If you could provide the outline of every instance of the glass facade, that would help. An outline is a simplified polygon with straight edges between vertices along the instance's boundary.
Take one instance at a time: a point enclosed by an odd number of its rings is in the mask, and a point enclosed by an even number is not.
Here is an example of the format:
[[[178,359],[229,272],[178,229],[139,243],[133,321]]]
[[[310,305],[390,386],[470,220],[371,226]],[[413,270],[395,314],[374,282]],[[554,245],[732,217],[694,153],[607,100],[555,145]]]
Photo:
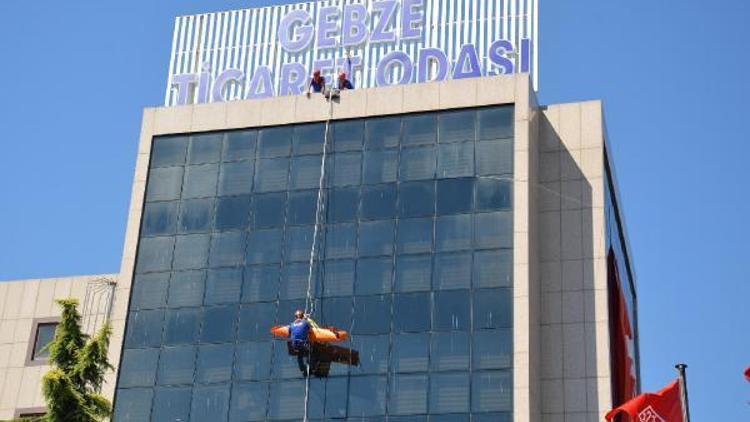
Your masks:
[[[332,363],[327,378],[312,378],[309,387],[309,420],[426,421],[511,421],[512,412],[512,242],[513,108],[508,106],[332,122],[324,187],[325,210],[313,286],[316,321],[350,331],[351,339],[340,346],[359,352],[359,366]],[[270,326],[291,322],[294,310],[305,307],[310,250],[312,246],[325,125],[320,123],[203,134],[154,138],[127,328],[117,388],[115,416],[117,421],[300,421],[304,412],[305,382],[284,341],[271,339]]]

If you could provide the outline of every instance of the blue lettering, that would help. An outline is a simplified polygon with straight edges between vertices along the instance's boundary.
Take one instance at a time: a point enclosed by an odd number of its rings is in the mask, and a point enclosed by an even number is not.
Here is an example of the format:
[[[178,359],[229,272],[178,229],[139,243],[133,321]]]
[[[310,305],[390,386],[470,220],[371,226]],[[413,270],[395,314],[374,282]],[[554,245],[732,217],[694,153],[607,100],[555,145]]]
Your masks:
[[[369,30],[367,26],[367,8],[362,4],[351,4],[344,7],[342,37],[342,46],[353,46],[358,45],[366,41],[369,34]]]
[[[481,76],[481,69],[476,48],[473,44],[467,44],[462,47],[457,59],[453,75],[453,79],[461,79]]]
[[[531,40],[527,38],[521,40],[521,70],[519,70],[523,73],[527,73],[530,71],[531,49],[532,48],[531,44]]]
[[[406,84],[410,82],[412,77],[413,67],[412,61],[406,53],[399,51],[394,51],[384,56],[377,66],[376,73],[376,82],[378,86],[386,86],[390,85],[387,74],[388,74],[394,65],[400,65],[402,69],[401,77],[396,84]]]
[[[497,40],[491,44],[489,51],[489,58],[492,64],[502,69],[501,74],[510,74],[514,72],[514,63],[505,55],[514,51],[513,44],[506,40]]]
[[[319,9],[318,17],[317,38],[317,42],[316,44],[318,48],[330,48],[336,46],[336,39],[334,35],[337,28],[336,20],[339,18],[339,8],[331,6],[329,7],[323,7]]]
[[[248,90],[246,96],[247,99],[256,99],[272,97],[274,94],[272,82],[271,70],[266,66],[260,66],[255,72],[251,80],[250,79]]]
[[[386,0],[372,3],[373,16],[374,15],[379,13],[379,19],[377,19],[370,40],[372,43],[383,42],[392,42],[396,40],[396,34],[393,28],[389,28],[397,13],[397,2],[393,0]]]
[[[298,95],[304,92],[304,89],[307,77],[307,73],[305,67],[299,63],[287,63],[282,66],[281,71],[281,77],[279,91],[278,95],[282,96],[291,95]]]
[[[279,24],[278,35],[279,42],[284,49],[290,52],[299,52],[309,47],[313,38],[313,27],[309,24],[311,17],[307,11],[303,10],[294,10],[283,17]],[[296,24],[300,26],[293,26]]]
[[[187,105],[190,100],[190,94],[195,85],[198,81],[198,76],[195,74],[180,74],[174,76],[172,84],[177,90],[177,98],[176,105]]]
[[[422,30],[424,23],[424,12],[423,8],[424,4],[424,0],[402,0],[401,31],[401,39],[416,39],[422,37]]]
[[[449,67],[446,54],[441,49],[435,48],[424,48],[419,51],[417,82],[421,83],[429,81],[444,81],[447,77]],[[437,71],[434,78],[430,79],[430,68],[434,62],[437,67]]]
[[[233,98],[226,98],[225,93],[226,89],[230,82],[240,83],[244,77],[244,73],[240,70],[236,69],[228,69],[221,73],[216,79],[214,83],[212,98],[214,102],[220,102],[235,99]]]

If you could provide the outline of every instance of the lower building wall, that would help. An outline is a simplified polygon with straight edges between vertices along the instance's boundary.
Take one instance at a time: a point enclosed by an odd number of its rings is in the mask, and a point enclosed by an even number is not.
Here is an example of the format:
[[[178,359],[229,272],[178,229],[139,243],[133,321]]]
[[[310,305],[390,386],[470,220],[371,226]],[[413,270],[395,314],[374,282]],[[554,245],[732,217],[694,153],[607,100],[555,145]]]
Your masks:
[[[53,301],[64,298],[77,298],[81,304],[81,311],[85,305],[87,310],[83,317],[84,328],[93,331],[104,322],[106,311],[106,301],[95,305],[91,300],[94,292],[89,288],[89,304],[86,304],[88,286],[101,280],[115,281],[118,275],[94,275],[88,276],[3,282],[0,285],[0,420],[10,419],[23,413],[32,413],[43,411],[45,403],[41,390],[41,380],[50,367],[43,362],[30,360],[38,322],[52,322],[59,319],[62,310]],[[118,361],[112,361],[115,366]]]

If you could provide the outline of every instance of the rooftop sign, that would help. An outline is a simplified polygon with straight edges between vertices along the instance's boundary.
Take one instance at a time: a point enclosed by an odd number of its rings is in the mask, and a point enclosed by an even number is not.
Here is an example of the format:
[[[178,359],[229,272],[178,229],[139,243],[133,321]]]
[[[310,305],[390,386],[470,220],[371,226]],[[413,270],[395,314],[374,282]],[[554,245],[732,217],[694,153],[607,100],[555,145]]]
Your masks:
[[[341,68],[349,74],[356,88],[403,84],[511,73],[531,73],[536,84],[537,64],[537,0],[329,0],[182,17],[176,19],[165,106],[301,94],[313,69],[318,69],[329,78]]]

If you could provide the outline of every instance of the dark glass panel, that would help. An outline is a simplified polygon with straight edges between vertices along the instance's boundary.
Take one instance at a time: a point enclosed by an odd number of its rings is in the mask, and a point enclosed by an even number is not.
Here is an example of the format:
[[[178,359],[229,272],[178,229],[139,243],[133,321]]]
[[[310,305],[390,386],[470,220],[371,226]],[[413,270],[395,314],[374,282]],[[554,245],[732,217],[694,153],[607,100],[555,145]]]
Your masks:
[[[395,291],[402,292],[429,291],[431,286],[432,263],[430,255],[416,255],[414,256],[398,256],[396,265]]]
[[[183,167],[171,167],[167,168],[152,169],[149,173],[146,197],[147,201],[166,201],[179,199],[181,191],[183,179]]]
[[[471,322],[470,317],[470,299],[469,290],[458,290],[454,291],[434,292],[433,330],[438,331],[466,331],[470,329]]]
[[[244,264],[245,249],[247,234],[244,232],[228,232],[226,233],[217,233],[212,236],[209,264],[211,267],[234,266],[239,266]]]
[[[472,210],[473,202],[474,179],[467,178],[465,179],[453,179],[439,180],[437,184],[437,214],[440,215],[454,214],[468,212]]]
[[[283,275],[279,290],[279,297],[281,300],[302,299],[306,297],[307,289],[307,284],[309,273],[309,265],[306,263],[296,263],[284,266],[282,273]]]
[[[470,287],[471,283],[472,256],[470,252],[465,253],[451,254],[437,254],[435,260],[434,285],[434,289],[438,290],[461,289]]]
[[[362,222],[359,227],[359,256],[363,257],[389,255],[393,254],[393,242],[395,227],[395,221],[391,220],[386,220],[382,221]]]
[[[358,152],[354,152],[352,153],[339,153],[335,154],[330,157],[333,163],[332,182],[333,186],[344,186],[359,185],[361,182],[361,170],[362,154]]]
[[[196,235],[180,236],[176,237],[173,265],[172,266],[174,270],[185,270],[205,268],[207,266],[210,240],[210,234],[198,234]]]
[[[333,124],[333,146],[335,151],[356,151],[361,150],[364,136],[364,120],[349,120],[347,121],[340,121]]]
[[[234,372],[236,379],[247,380],[266,380],[270,375],[272,347],[273,344],[270,340],[265,342],[259,342],[241,343],[237,345]]]
[[[476,168],[477,174],[482,176],[497,175],[513,175],[513,139],[506,140],[479,141],[476,146]]]
[[[234,356],[234,344],[222,344],[220,345],[202,345],[198,350],[195,379],[196,383],[213,383],[229,381],[231,379]]]
[[[348,296],[353,294],[354,284],[355,265],[353,260],[335,260],[335,261],[325,261],[323,288],[323,296],[329,297],[336,296]]]
[[[219,195],[223,196],[249,194],[252,190],[253,183],[254,161],[244,161],[240,162],[224,163],[221,165],[218,190]]]
[[[479,211],[504,209],[502,210],[511,210],[512,204],[512,180],[507,180],[484,178],[479,178],[476,184],[476,209]]]
[[[311,189],[319,187],[320,181],[322,161],[322,157],[318,155],[311,156],[305,156],[295,157],[292,161],[290,185],[290,189]]]
[[[172,260],[175,240],[173,237],[160,237],[156,238],[142,238],[139,242],[139,249],[136,268],[138,273],[149,272],[166,271],[170,269]]]
[[[355,221],[357,218],[359,203],[359,187],[352,188],[341,188],[330,190],[327,206],[328,212],[327,222],[331,223],[335,223]]]
[[[290,403],[298,403],[305,398],[305,382],[302,380],[279,381],[270,385],[270,393],[268,415],[269,419],[276,420],[302,420],[304,415],[304,405],[290,405]]]
[[[420,331],[426,331],[430,329],[430,293],[406,293],[394,295],[394,330],[398,332],[405,331],[415,332]]]
[[[381,219],[392,218],[395,216],[397,195],[396,190],[396,184],[387,184],[383,185],[367,186],[362,189],[362,198],[361,215],[363,219]]]
[[[427,412],[427,395],[428,379],[427,375],[410,375],[400,374],[391,376],[388,411],[397,415],[404,415],[423,414]]]
[[[435,178],[436,166],[436,155],[434,146],[425,146],[427,147],[406,148],[401,150],[401,157],[399,165],[399,180],[404,181],[430,179]]]
[[[200,328],[201,316],[201,309],[179,309],[177,310],[170,310],[166,312],[165,320],[164,343],[169,345],[195,343],[197,342]]]
[[[431,370],[436,371],[469,370],[470,361],[470,337],[467,332],[453,331],[451,332],[443,332],[433,333],[432,337],[431,358]]]
[[[499,250],[497,251],[483,251],[474,253],[473,283],[475,288],[506,287],[512,287],[513,283],[513,250]]]
[[[400,254],[423,253],[432,251],[433,235],[433,218],[424,218],[422,219],[405,219],[399,220],[398,226],[397,243],[397,252]]]
[[[191,408],[191,420],[200,421],[224,421],[228,418],[230,391],[230,384],[218,384],[220,385],[200,386],[194,387]]]
[[[153,141],[151,157],[151,162],[150,164],[152,168],[159,167],[164,167],[180,165],[184,165],[187,153],[188,137],[184,136],[166,136],[162,137],[155,137]]]
[[[393,270],[392,258],[368,258],[366,259],[360,259],[357,263],[357,280],[355,290],[357,295],[369,295],[374,294],[387,293],[391,291],[391,282]]]
[[[155,383],[156,370],[159,354],[159,349],[126,349],[123,353],[121,369],[122,369],[118,382],[118,386],[122,388],[137,387],[152,387]]]
[[[513,107],[495,107],[478,110],[479,135],[479,139],[512,138],[514,127],[514,111]]]
[[[207,307],[203,308],[203,321],[201,333],[201,341],[205,343],[210,343],[229,342],[234,341],[237,329],[238,311],[237,306],[221,306],[219,307]]]
[[[470,249],[472,242],[472,215],[468,214],[462,215],[438,217],[436,225],[436,249],[439,251],[452,251]]]
[[[403,128],[402,145],[409,145],[428,144],[435,143],[437,135],[437,120],[435,114],[424,114],[420,115],[407,116],[403,118]]]
[[[253,130],[243,130],[239,131],[233,131],[227,132],[224,144],[223,155],[223,161],[232,161],[245,160],[254,158],[257,138],[257,131]]]
[[[401,117],[385,117],[383,118],[372,118],[365,121],[366,126],[365,145],[365,149],[380,149],[398,146],[401,133]]]
[[[390,149],[388,150],[380,150],[366,151],[364,155],[364,184],[374,184],[395,182],[397,178],[398,162],[398,149]]]
[[[474,141],[476,134],[476,111],[472,110],[455,111],[443,112],[438,115],[438,132],[439,142]]]
[[[163,202],[147,203],[144,208],[142,236],[164,235],[168,235],[176,233],[179,202],[174,201],[170,202]]]
[[[513,248],[513,227],[512,212],[497,212],[493,213],[475,214],[475,247],[480,249],[501,248]]]
[[[461,143],[443,144],[440,145],[438,151],[438,161],[437,178],[446,178],[469,177],[474,176],[474,142],[459,142]]]
[[[393,336],[393,342],[391,354],[391,371],[402,373],[405,372],[424,372],[428,371],[430,335],[427,333],[421,333],[413,334],[402,333]]]
[[[261,230],[250,233],[246,253],[246,260],[247,264],[264,264],[277,263],[281,261],[283,232],[283,229],[272,229],[270,230]]]
[[[195,306],[200,306],[203,302],[205,286],[205,281],[206,275],[205,271],[185,271],[183,272],[174,272],[171,277],[168,298],[168,306],[172,308]]]
[[[255,192],[267,192],[282,191],[287,189],[288,181],[289,158],[276,158],[274,159],[261,159],[257,161],[255,179]]]
[[[325,133],[325,123],[315,123],[313,124],[298,125],[294,127],[293,144],[293,152],[295,155],[316,154],[320,154],[323,152],[323,148]]]
[[[447,374],[433,374],[430,378],[430,412],[439,414],[444,413],[450,413],[469,412],[470,385],[468,373],[449,373]],[[463,415],[462,419],[453,419],[456,420],[469,420]]]
[[[507,328],[512,327],[512,295],[510,289],[483,289],[474,291],[473,305],[474,321],[474,330],[484,329]]]
[[[425,182],[411,182],[399,184],[399,216],[403,218],[414,217],[421,217],[434,215],[435,209],[435,183],[430,180]]]
[[[238,337],[239,341],[271,340],[270,328],[273,326],[276,319],[276,303],[256,303],[258,304],[243,305],[240,309]]]
[[[352,374],[385,374],[388,368],[389,339],[389,335],[359,335],[351,339],[353,349],[359,351],[360,357],[360,365],[356,367],[352,368]]]
[[[189,166],[185,168],[184,184],[182,190],[182,198],[185,199],[211,197],[216,196],[219,167],[217,164],[207,164],[209,165]]]
[[[193,233],[210,231],[211,227],[214,202],[213,198],[201,199],[183,201],[180,208],[180,212],[179,225],[178,229],[180,233]]]
[[[325,235],[326,237],[325,256],[330,259],[341,258],[349,258],[354,256],[356,244],[356,224],[337,224],[335,225],[327,226]]]
[[[495,330],[485,330],[474,336],[473,341],[473,368],[478,369],[503,369],[512,367],[512,330],[508,329],[499,329]]]
[[[339,377],[335,378],[330,378],[325,381],[326,398],[324,403],[321,396],[318,400],[314,400],[321,404],[325,403],[325,415],[329,418],[343,418],[347,416],[347,404],[344,398],[347,397],[348,387],[348,379],[343,377]],[[314,412],[316,406],[310,406]],[[316,384],[311,383],[311,387]]]
[[[155,421],[176,422],[180,422],[187,421],[189,417],[190,405],[192,393],[192,388],[188,387],[161,387],[155,389],[154,396],[151,420]]]
[[[487,372],[475,372],[472,376],[472,412],[508,411],[512,411],[512,376],[510,371],[489,371]]]
[[[286,204],[286,193],[273,193],[269,194],[255,195],[253,198],[253,206],[254,226],[256,229],[261,228],[266,228],[280,226],[284,224]]]
[[[287,224],[294,225],[315,224],[316,216],[316,209],[318,194],[318,190],[307,190],[309,191],[293,192],[289,194],[289,200],[287,220]]]
[[[224,137],[223,133],[211,133],[207,134],[191,135],[188,150],[188,164],[194,164],[213,163],[218,162],[221,154],[223,138]]]
[[[118,389],[115,411],[118,422],[141,422],[149,420],[150,415],[153,392],[152,388],[139,388],[137,389]]]
[[[280,272],[280,267],[277,265],[265,265],[263,266],[250,266],[245,268],[243,289],[242,294],[242,302],[261,302],[273,300],[277,298],[279,288]]]
[[[154,273],[152,274],[137,275],[134,279],[133,284],[133,291],[130,306],[130,310],[150,309],[159,308],[166,305],[168,286],[170,275],[169,273]]]
[[[176,385],[193,384],[194,374],[196,347],[192,345],[187,346],[171,347],[166,347],[161,349],[157,379],[158,385]]]
[[[348,413],[350,418],[360,418],[383,415],[385,414],[385,410],[387,383],[385,376],[360,376],[356,377],[351,377],[350,382],[349,394]]]
[[[278,342],[274,342],[273,351],[273,364],[271,370],[271,375],[275,383],[277,383],[282,379],[299,379],[303,378],[302,372],[298,364],[297,357],[289,354],[286,342],[276,341]]]
[[[232,230],[237,229],[244,229],[248,227],[251,215],[251,196],[238,196],[236,197],[230,197],[218,198],[216,208],[216,219],[215,226],[218,231]]]
[[[164,310],[146,310],[144,311],[130,312],[125,346],[130,348],[145,347],[157,347],[161,344],[164,315]]]
[[[297,227],[288,227],[286,233],[284,261],[289,262],[300,262],[309,261],[311,249],[313,243],[314,231],[314,226],[301,226]]]
[[[234,384],[232,390],[230,412],[229,418],[230,422],[263,421],[265,417],[268,397],[268,383],[244,383],[242,384]]]
[[[354,319],[352,329],[353,334],[387,334],[390,330],[390,320],[386,316],[391,314],[391,298],[388,294],[381,296],[357,296],[354,305]]]
[[[283,157],[289,156],[291,148],[291,143],[293,132],[293,128],[290,126],[285,126],[283,127],[278,127],[266,128],[260,131],[259,130],[258,145],[258,156],[262,158]]]
[[[318,318],[323,325],[328,325],[347,330],[349,330],[352,325],[352,297],[337,297],[333,298],[325,298],[321,300]]]

